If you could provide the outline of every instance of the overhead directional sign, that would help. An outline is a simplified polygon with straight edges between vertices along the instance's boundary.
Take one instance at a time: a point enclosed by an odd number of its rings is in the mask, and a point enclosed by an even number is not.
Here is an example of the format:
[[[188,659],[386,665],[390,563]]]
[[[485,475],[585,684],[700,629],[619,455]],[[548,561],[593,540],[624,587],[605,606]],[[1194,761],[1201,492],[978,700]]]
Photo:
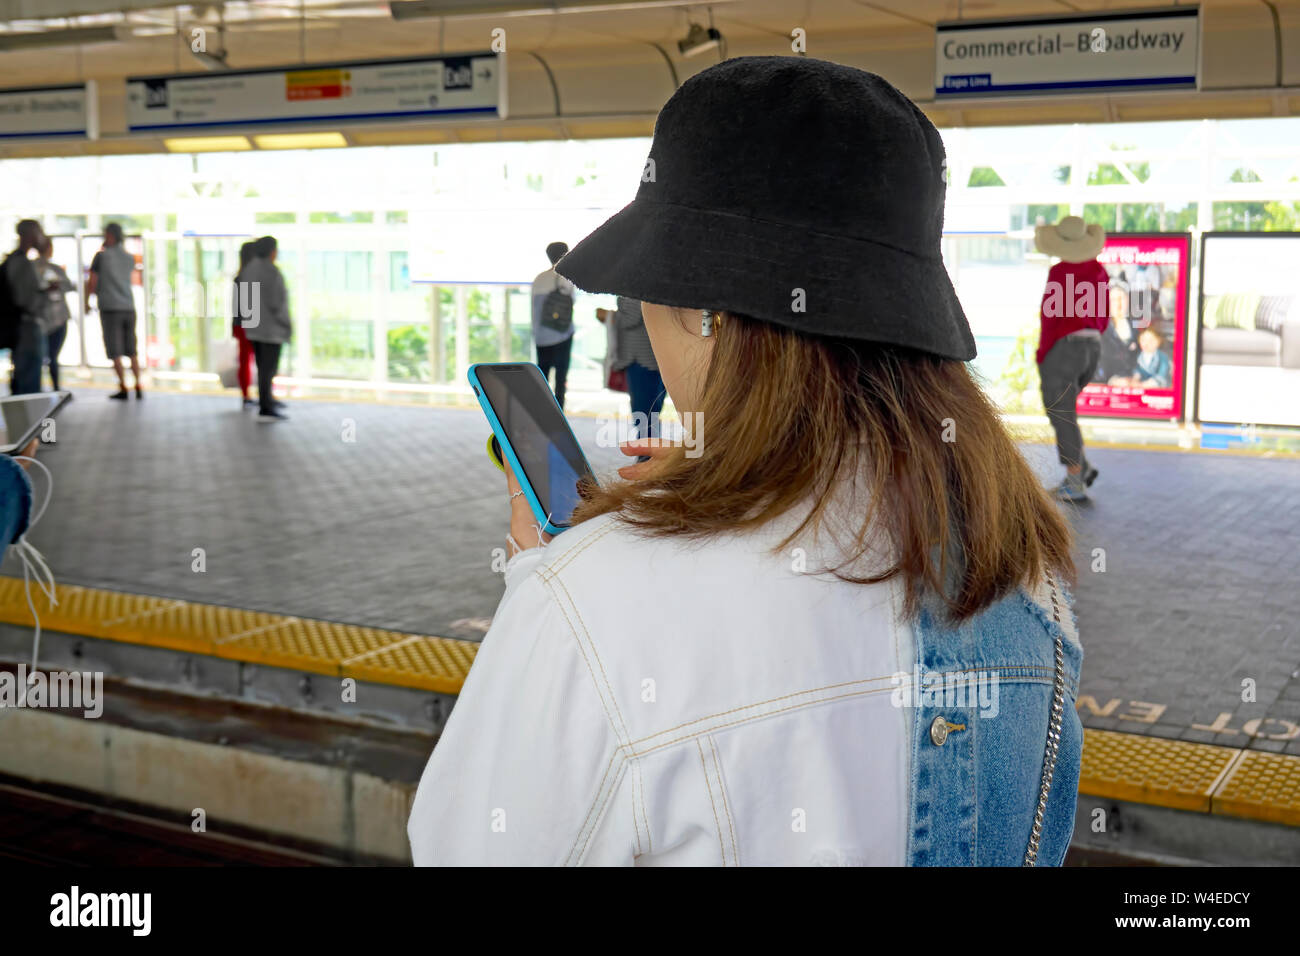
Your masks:
[[[69,86],[0,90],[0,139],[67,137],[81,137],[96,139],[98,134],[96,90],[93,81]]]
[[[1071,15],[1029,19],[945,22],[936,26],[935,97],[1076,93],[1112,90],[1196,88],[1199,74],[1199,7],[1179,6],[1159,10],[1091,15]]]
[[[127,115],[129,132],[144,132],[302,124],[373,122],[427,118],[453,114],[506,115],[506,84],[504,56],[487,52],[438,57],[146,77],[127,77]]]

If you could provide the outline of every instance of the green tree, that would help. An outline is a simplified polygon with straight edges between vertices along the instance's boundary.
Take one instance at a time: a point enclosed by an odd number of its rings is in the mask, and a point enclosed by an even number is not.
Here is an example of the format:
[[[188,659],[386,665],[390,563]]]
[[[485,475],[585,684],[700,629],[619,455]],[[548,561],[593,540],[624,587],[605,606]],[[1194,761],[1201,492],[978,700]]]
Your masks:
[[[990,167],[974,167],[966,185],[971,188],[994,186],[1006,186],[1004,182],[994,169]]]
[[[1036,358],[1038,339],[1038,327],[1026,325],[1019,333],[1005,367],[996,384],[1004,412],[1020,414],[1043,414],[1040,393],[1040,383]]]
[[[1187,231],[1196,224],[1198,212],[1196,203],[1168,209],[1164,203],[1155,202],[1087,203],[1082,214],[1085,221],[1101,225],[1109,232],[1170,232]],[[1115,163],[1102,163],[1089,171],[1087,185],[1132,185]],[[1150,163],[1143,161],[1124,164],[1139,184],[1148,182],[1151,176]],[[1112,150],[1121,151],[1128,148],[1112,143]],[[1064,172],[1068,178],[1069,167],[1061,167],[1057,174]]]
[[[1300,203],[1289,203],[1277,201],[1255,202],[1215,202],[1213,208],[1214,229],[1218,230],[1257,231],[1295,231],[1300,220]],[[1247,168],[1237,168],[1229,177],[1231,182],[1250,183],[1262,181],[1258,174]]]
[[[390,381],[428,382],[431,377],[431,366],[429,358],[429,331],[427,327],[416,325],[406,325],[388,329],[388,376]]]

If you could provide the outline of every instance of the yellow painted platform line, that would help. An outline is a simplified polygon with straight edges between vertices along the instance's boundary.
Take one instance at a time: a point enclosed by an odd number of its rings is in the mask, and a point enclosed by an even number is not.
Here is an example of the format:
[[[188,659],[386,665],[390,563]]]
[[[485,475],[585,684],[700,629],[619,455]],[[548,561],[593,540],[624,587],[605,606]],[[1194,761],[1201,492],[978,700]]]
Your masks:
[[[1300,826],[1300,757],[1110,731],[1086,729],[1079,792],[1092,796],[1289,825]]]
[[[455,695],[459,693],[479,646],[473,642],[69,585],[58,585],[56,608],[34,587],[33,596],[44,629],[147,646],[212,655],[221,658]],[[1300,826],[1300,756],[1283,755],[1120,732],[1086,729],[1079,791],[1092,796],[1282,824]],[[0,576],[0,622],[29,627],[32,621],[21,579]]]
[[[31,593],[43,629],[165,649],[205,654],[227,659],[305,671],[341,678],[348,677],[454,695],[458,694],[479,646],[474,642],[402,632],[69,585],[56,585],[56,607],[34,586]],[[32,620],[22,580],[0,576],[0,622],[31,627]]]

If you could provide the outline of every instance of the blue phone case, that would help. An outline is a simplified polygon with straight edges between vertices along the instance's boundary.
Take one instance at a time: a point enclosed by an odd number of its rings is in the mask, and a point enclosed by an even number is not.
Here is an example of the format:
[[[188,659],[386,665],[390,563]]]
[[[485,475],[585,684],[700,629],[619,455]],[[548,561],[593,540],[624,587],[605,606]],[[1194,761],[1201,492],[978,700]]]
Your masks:
[[[547,534],[557,535],[568,529],[553,524],[526,476],[517,456],[478,379],[477,370],[481,368],[530,366],[545,386],[546,381],[536,363],[516,362],[500,363],[475,363],[468,368],[467,377],[513,472],[520,482],[522,491],[538,523]],[[559,404],[547,384],[547,391],[559,411]],[[587,469],[592,471],[579,445],[579,452]]]

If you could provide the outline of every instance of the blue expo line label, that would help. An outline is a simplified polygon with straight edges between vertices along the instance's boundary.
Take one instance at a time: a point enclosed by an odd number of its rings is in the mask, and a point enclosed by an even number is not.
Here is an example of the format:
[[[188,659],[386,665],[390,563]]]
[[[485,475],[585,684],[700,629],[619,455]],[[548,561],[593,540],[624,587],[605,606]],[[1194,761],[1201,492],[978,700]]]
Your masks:
[[[935,88],[936,95],[959,94],[972,92],[995,93],[1011,93],[1123,89],[1138,89],[1145,88],[1162,89],[1195,88],[1197,78],[1193,75],[1179,76],[1040,82],[1034,83],[959,85],[960,80],[978,77],[990,77],[989,73],[968,75],[944,75],[945,85]]]
[[[992,75],[988,73],[978,74],[944,75],[942,90],[955,90],[988,89],[992,87]]]

